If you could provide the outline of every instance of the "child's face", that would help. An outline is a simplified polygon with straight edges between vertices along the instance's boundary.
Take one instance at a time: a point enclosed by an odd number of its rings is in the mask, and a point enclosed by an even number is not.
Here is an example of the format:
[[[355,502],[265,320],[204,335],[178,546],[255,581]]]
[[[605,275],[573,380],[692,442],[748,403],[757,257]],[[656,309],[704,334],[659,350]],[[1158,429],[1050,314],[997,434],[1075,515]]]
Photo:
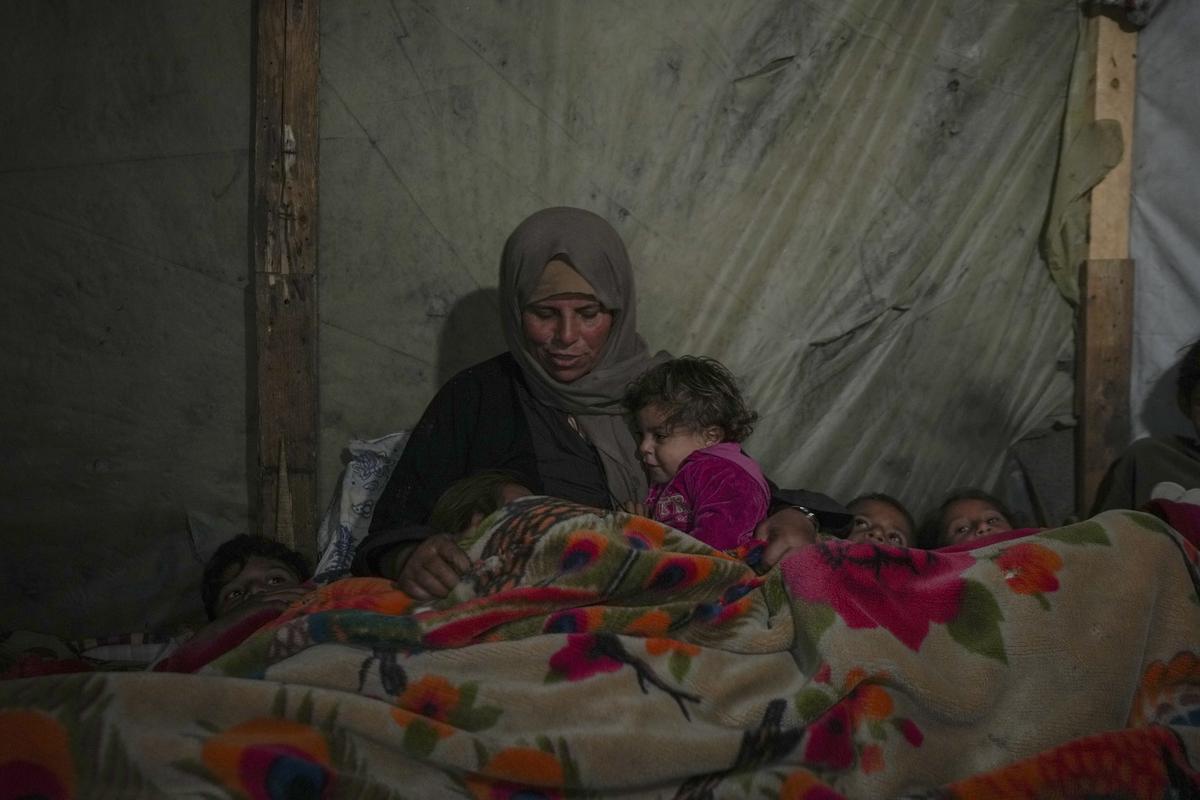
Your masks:
[[[953,502],[942,514],[941,538],[943,544],[956,544],[991,533],[1013,530],[1012,525],[1004,515],[987,501],[976,499],[964,499]]]
[[[904,514],[889,503],[872,499],[865,499],[851,505],[849,509],[854,516],[851,531],[847,538],[855,542],[870,542],[901,547],[908,547],[912,534],[912,530]]]
[[[231,564],[222,577],[224,582],[220,589],[215,607],[217,617],[223,616],[254,596],[268,590],[298,585],[302,582],[292,571],[281,562],[259,556],[250,556],[240,569],[237,564]]]
[[[673,429],[663,424],[667,416],[659,406],[651,404],[637,412],[638,430],[638,455],[651,482],[660,484],[668,481],[676,475],[683,460],[695,451],[715,444],[720,440],[719,431],[712,429],[703,432],[680,427]]]

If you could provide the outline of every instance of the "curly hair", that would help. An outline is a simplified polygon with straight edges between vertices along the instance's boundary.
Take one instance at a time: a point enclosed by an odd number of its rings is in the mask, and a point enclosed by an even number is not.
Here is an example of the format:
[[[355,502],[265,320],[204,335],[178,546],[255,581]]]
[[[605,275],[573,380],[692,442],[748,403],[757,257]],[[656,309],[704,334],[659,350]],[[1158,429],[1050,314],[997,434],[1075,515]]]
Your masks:
[[[723,441],[740,442],[749,436],[759,415],[746,405],[732,373],[719,362],[711,358],[684,356],[661,363],[650,369],[629,385],[624,396],[624,405],[633,415],[650,405],[655,405],[665,414],[665,425],[699,431],[715,426],[721,428]]]
[[[1177,388],[1177,402],[1184,415],[1190,418],[1192,399],[1200,383],[1200,340],[1196,340],[1188,349],[1179,365]]]
[[[245,534],[240,534],[222,544],[205,565],[201,590],[203,603],[209,619],[216,619],[216,606],[222,589],[228,581],[224,577],[230,566],[236,565],[240,571],[251,557],[258,557],[279,562],[295,575],[300,582],[310,579],[312,572],[307,560],[302,554],[264,536]]]

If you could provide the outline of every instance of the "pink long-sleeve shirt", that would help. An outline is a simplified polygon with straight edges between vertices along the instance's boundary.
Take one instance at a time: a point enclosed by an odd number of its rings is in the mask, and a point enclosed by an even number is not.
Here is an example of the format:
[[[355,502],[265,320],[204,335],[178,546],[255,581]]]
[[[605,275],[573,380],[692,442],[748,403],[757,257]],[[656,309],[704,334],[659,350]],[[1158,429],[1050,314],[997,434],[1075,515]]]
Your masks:
[[[647,514],[656,520],[686,533],[716,549],[729,549],[744,543],[752,537],[755,528],[767,515],[770,499],[770,492],[766,480],[756,462],[742,452],[738,443],[725,442],[695,451],[683,461],[676,475],[668,483],[651,485],[646,501]]]

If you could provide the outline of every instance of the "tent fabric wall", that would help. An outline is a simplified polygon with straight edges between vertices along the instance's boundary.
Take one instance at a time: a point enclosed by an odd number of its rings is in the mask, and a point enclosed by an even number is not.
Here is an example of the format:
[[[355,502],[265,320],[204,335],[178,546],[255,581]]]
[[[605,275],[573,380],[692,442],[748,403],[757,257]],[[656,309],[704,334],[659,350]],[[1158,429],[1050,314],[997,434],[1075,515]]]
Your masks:
[[[1050,417],[1071,412],[1072,312],[1054,288],[1036,245],[1048,204],[1080,15],[1075,1],[986,3],[939,0],[922,4],[822,0],[803,3],[386,2],[326,5],[322,22],[322,409],[326,454],[352,438],[410,427],[438,385],[457,369],[501,348],[493,323],[498,256],[506,234],[528,213],[545,205],[580,205],[609,217],[630,246],[639,280],[641,329],[653,348],[718,357],[738,374],[763,419],[747,446],[777,481],[850,497],[862,490],[887,490],[922,508],[954,484],[992,485],[1010,444]]]
[[[200,612],[197,564],[209,546],[202,532],[223,536],[246,527],[247,396],[248,162],[252,14],[242,1],[171,4],[147,1],[100,4],[74,1],[49,3],[4,2],[0,35],[0,124],[5,144],[0,156],[0,368],[7,388],[0,394],[1,486],[0,628],[22,626],[76,636],[155,628]],[[187,513],[208,524],[188,526]]]
[[[1193,428],[1179,412],[1175,397],[1178,362],[1187,346],[1200,338],[1200,232],[1196,210],[1200,205],[1200,93],[1195,77],[1200,69],[1200,54],[1194,45],[1200,26],[1200,4],[1193,2],[1167,2],[1150,25],[1139,34],[1138,82],[1136,104],[1130,245],[1135,264],[1134,287],[1134,342],[1131,396],[1133,437],[1179,433],[1195,435]]]
[[[641,327],[653,347],[719,357],[741,376],[764,421],[747,446],[781,483],[823,489],[845,499],[862,488],[893,491],[919,507],[953,483],[991,483],[1010,442],[1070,406],[1071,311],[1053,287],[1036,247],[1049,199],[1079,12],[1073,0],[852,2],[419,2],[322,3],[320,200],[322,496],[331,496],[346,442],[411,427],[438,385],[456,370],[499,350],[494,288],[500,248],[509,230],[531,210],[561,202],[593,208],[613,221],[629,244],[639,273]],[[246,4],[86,3],[6,3],[0,83],[7,146],[0,156],[3,369],[12,390],[3,395],[3,622],[79,635],[156,627],[195,606],[196,566],[216,541],[248,526],[249,232],[253,16]]]

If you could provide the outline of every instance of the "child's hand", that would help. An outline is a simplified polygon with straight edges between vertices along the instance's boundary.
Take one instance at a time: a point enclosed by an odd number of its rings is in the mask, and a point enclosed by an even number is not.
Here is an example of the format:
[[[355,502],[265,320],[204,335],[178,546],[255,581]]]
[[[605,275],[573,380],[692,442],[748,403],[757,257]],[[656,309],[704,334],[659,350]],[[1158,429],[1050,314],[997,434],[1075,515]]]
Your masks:
[[[621,505],[622,510],[633,515],[645,517],[646,515],[646,510],[645,505],[641,502],[632,500],[623,502]]]
[[[770,569],[786,555],[801,548],[815,543],[817,539],[817,531],[810,518],[799,510],[792,508],[787,508],[773,514],[757,526],[754,535],[756,539],[764,540],[768,543],[762,552],[761,569]]]

